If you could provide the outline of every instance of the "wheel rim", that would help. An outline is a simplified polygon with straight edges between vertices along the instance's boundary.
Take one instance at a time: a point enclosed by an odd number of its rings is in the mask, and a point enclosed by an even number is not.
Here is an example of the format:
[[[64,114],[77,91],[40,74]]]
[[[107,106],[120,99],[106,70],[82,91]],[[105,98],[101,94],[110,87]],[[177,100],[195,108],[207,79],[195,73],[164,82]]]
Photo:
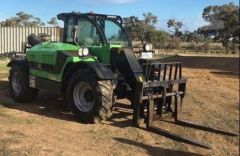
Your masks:
[[[83,112],[87,112],[91,110],[93,108],[94,104],[94,95],[92,87],[87,83],[83,82],[79,82],[75,87],[74,89],[73,96],[74,103],[77,108],[81,111]]]
[[[12,86],[13,90],[16,95],[19,95],[21,90],[20,79],[19,80],[20,74],[18,71],[16,71],[13,73],[12,80]]]

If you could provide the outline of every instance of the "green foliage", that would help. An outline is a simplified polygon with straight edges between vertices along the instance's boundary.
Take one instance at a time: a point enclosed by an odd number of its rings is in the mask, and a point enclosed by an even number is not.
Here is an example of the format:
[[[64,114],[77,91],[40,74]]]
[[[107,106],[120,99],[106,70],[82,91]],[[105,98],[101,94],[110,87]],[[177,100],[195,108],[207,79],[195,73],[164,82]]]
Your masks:
[[[128,30],[128,31],[133,39],[135,38],[139,40],[143,43],[145,42],[149,42],[149,37],[151,33],[151,31],[155,30],[154,24],[155,25],[157,23],[158,19],[158,17],[149,12],[145,13],[143,13],[144,19],[142,20],[138,20],[135,16],[136,22],[133,24],[129,24],[124,27]],[[148,39],[146,39],[147,37],[148,35]]]
[[[0,22],[0,26],[3,26],[8,27],[6,26],[13,27],[31,27],[42,26],[46,25],[41,21],[41,19],[37,17],[35,17],[32,15],[28,14],[24,12],[20,12],[18,13],[17,13],[15,17],[10,17],[12,18],[7,19],[4,21]]]
[[[171,49],[169,50],[175,49],[179,49],[181,45],[180,46],[181,42],[181,39],[178,37],[171,37],[173,38],[169,38],[171,39],[169,40],[167,45],[166,48],[167,49]]]
[[[142,44],[146,42],[148,43],[152,43],[155,48],[164,48],[167,44],[170,38],[170,36],[167,32],[155,29],[155,25],[157,22],[158,21],[157,16],[153,15],[153,14],[149,12],[143,14],[144,18],[143,20],[137,20],[137,17],[133,17],[132,15],[132,20],[138,21],[133,24],[129,24],[125,25],[126,28],[130,34],[131,38],[135,40],[139,40],[143,43]]]
[[[143,44],[144,38],[144,31],[142,25],[141,27],[142,21],[139,21],[137,17],[133,16],[129,18],[125,18],[124,20],[126,20],[124,24],[125,29],[127,30],[132,40],[138,40],[142,41]]]
[[[172,27],[175,31],[174,34],[175,37],[181,37],[182,36],[182,32],[180,30],[183,25],[184,24],[180,21],[178,21],[174,19],[169,19],[167,23],[169,29],[170,28]]]
[[[48,24],[53,26],[58,27],[59,25],[59,24],[56,17],[52,17],[50,20],[50,21],[47,22]]]
[[[150,31],[151,32],[147,35],[150,35],[146,37],[148,41],[149,42],[153,44],[154,48],[161,48],[161,49],[165,48],[170,38],[170,36],[167,32],[159,30],[154,30]]]
[[[213,38],[216,41],[220,41],[226,49],[227,54],[229,50],[229,45],[231,41],[235,42],[239,42],[239,35],[240,31],[239,22],[239,6],[232,4],[234,3],[228,3],[230,4],[225,4],[221,6],[209,6],[205,8],[204,8],[202,16],[205,21],[210,23],[209,24],[209,25],[198,28],[198,32],[204,35],[204,36]]]
[[[187,31],[183,33],[181,38],[182,38],[183,41],[188,42],[197,42],[195,43],[203,42],[207,40],[208,40],[208,38],[203,36],[203,35],[196,32],[197,31],[191,32]]]
[[[144,18],[143,22],[144,20],[144,25],[148,27],[149,28],[154,27],[154,26],[158,21],[158,17],[149,12],[145,13],[143,13]]]
[[[186,49],[197,51],[210,51],[213,49],[210,45],[213,41],[217,42],[221,42],[227,51],[232,50],[230,51],[236,52],[238,48],[239,44],[239,36],[240,32],[239,19],[239,6],[230,3],[219,6],[209,6],[204,8],[202,16],[205,21],[209,23],[208,25],[201,27],[196,31],[192,32],[188,31],[182,32],[181,29],[183,26],[183,22],[175,19],[169,19],[167,23],[168,27],[173,30],[172,37],[166,32],[158,30],[155,26],[159,18],[151,13],[143,13],[144,19],[140,21],[136,24],[128,27],[127,28],[133,40],[139,40],[143,42],[152,42],[155,48],[177,49],[181,47],[181,42],[186,42],[190,43]],[[221,45],[220,50],[218,46],[214,51],[222,51],[223,49]],[[137,17],[134,18],[137,19]]]

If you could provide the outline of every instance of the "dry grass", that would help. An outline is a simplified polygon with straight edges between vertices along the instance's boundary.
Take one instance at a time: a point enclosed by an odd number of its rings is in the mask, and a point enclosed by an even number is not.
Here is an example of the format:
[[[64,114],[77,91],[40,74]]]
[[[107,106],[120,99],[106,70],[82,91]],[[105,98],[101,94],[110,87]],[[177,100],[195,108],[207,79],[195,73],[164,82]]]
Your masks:
[[[2,88],[6,88],[7,87],[7,83],[5,83],[8,77],[8,67],[6,66],[8,61],[7,59],[5,60],[0,60],[0,91]]]

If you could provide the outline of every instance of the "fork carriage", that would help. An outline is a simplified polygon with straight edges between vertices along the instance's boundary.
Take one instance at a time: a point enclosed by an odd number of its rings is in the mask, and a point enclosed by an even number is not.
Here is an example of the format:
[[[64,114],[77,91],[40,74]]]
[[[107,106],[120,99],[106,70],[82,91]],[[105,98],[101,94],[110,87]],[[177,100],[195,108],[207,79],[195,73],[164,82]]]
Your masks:
[[[177,102],[181,104],[185,95],[186,86],[186,82],[187,82],[186,78],[182,77],[182,63],[178,62],[174,62],[162,63],[155,61],[143,60],[139,60],[140,65],[142,66],[143,72],[145,76],[145,80],[143,83],[139,83],[138,88],[141,93],[138,101],[139,101],[140,105],[133,105],[141,107],[133,110],[139,110],[139,112],[134,111],[134,124],[138,125],[140,118],[138,114],[141,116],[146,116],[144,114],[144,110],[152,101],[152,106],[156,113],[160,118],[165,114],[171,113],[176,116],[178,111],[176,110],[177,106],[172,104],[174,98],[175,103]]]
[[[174,118],[174,123],[180,125],[188,127],[195,128],[206,131],[222,134],[224,135],[237,136],[237,134],[220,130],[218,129],[207,127],[190,122],[186,121],[180,119],[180,115],[184,96],[185,96],[187,79],[182,76],[182,62],[174,62],[162,63],[157,60],[152,60],[140,59],[139,62],[143,70],[145,78],[144,82],[138,82],[136,86],[136,97],[133,106],[133,124],[138,127],[140,127],[141,123],[145,121],[147,129],[155,133],[161,134],[173,139],[179,141],[194,145],[201,147],[210,149],[212,147],[207,143],[203,143],[197,140],[184,136],[179,135],[154,126],[154,120],[158,119],[162,119],[166,117],[170,117]]]

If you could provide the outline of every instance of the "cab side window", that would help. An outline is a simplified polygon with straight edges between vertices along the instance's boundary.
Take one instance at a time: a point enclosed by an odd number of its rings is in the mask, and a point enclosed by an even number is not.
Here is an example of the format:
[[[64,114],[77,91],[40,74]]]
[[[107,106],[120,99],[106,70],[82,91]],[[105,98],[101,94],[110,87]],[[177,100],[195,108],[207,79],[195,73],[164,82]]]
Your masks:
[[[78,30],[79,28],[78,41],[79,45],[86,46],[99,46],[101,44],[100,37],[96,28],[95,25],[94,25],[88,20],[84,18],[79,18],[78,21]]]
[[[67,25],[67,31],[66,38],[66,42],[73,42],[73,39],[71,33],[72,35],[72,31],[74,24],[74,19],[75,18],[72,17],[68,18]]]

